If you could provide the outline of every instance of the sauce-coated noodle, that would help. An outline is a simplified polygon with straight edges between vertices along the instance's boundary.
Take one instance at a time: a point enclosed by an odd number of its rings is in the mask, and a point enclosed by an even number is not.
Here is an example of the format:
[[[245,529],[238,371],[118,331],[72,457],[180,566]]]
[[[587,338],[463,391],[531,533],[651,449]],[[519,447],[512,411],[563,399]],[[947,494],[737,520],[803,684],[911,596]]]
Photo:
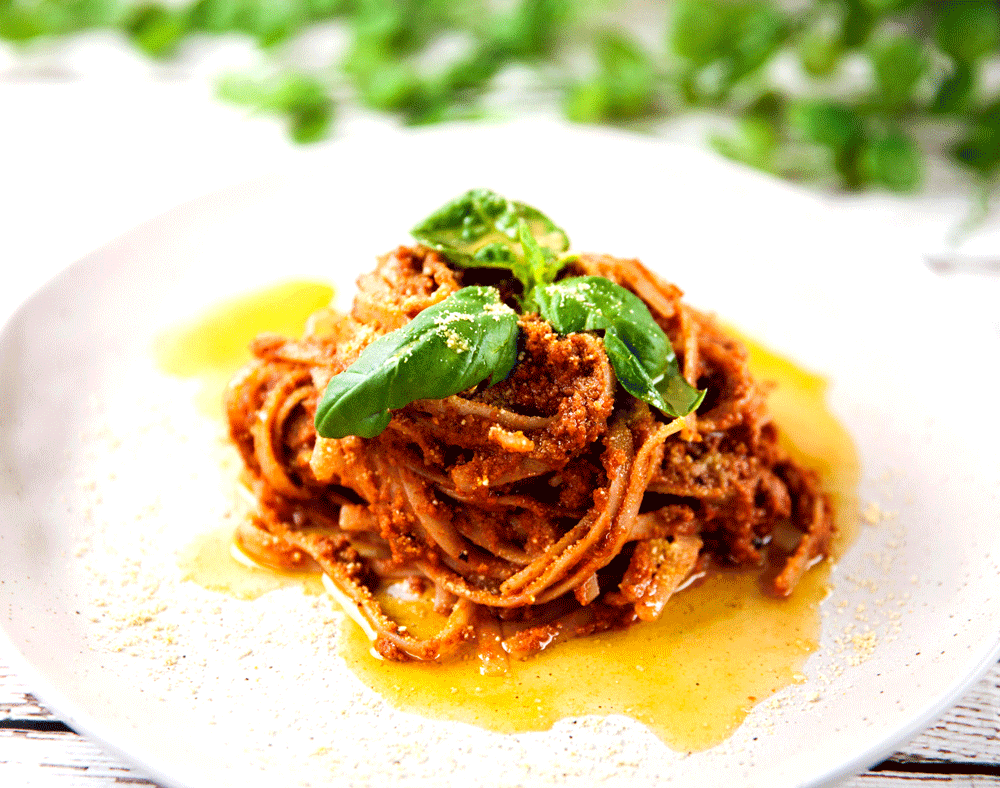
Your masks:
[[[255,358],[227,389],[226,412],[257,507],[238,534],[239,545],[257,562],[292,571],[320,565],[338,598],[363,625],[384,661],[373,660],[358,628],[345,633],[343,653],[357,674],[397,706],[504,730],[540,729],[567,715],[620,712],[644,721],[675,748],[700,749],[725,738],[753,704],[790,682],[815,644],[825,571],[805,571],[830,551],[834,508],[841,535],[847,533],[855,471],[851,443],[822,403],[823,382],[756,347],[749,354],[758,374],[777,381],[772,419],[740,345],[708,318],[680,302],[680,293],[632,261],[582,255],[570,274],[605,275],[643,298],[674,346],[684,377],[709,392],[702,409],[683,420],[667,420],[617,387],[599,338],[589,334],[556,335],[538,318],[522,316],[520,361],[503,384],[436,401],[419,401],[394,412],[389,429],[376,438],[317,439],[312,422],[319,392],[370,342],[477,277],[474,272],[454,270],[432,251],[400,248],[362,280],[352,315],[316,312],[302,340],[263,334],[251,343]],[[207,573],[191,577],[213,588],[242,582],[237,578],[213,584]],[[779,435],[774,423],[791,426],[792,441]]]
[[[640,719],[676,750],[700,750],[727,738],[754,704],[794,681],[819,636],[818,604],[825,594],[827,572],[821,566],[806,575],[789,599],[777,600],[761,594],[758,572],[729,570],[679,594],[655,623],[569,642],[529,660],[515,662],[506,677],[482,677],[477,660],[463,660],[438,666],[372,660],[370,641],[350,619],[342,626],[340,651],[358,677],[396,707],[428,716],[467,722],[500,731],[540,730],[567,716],[620,713]],[[857,464],[851,439],[824,405],[825,382],[746,339],[753,375],[775,385],[768,402],[789,453],[820,471],[837,513],[836,554],[855,528]],[[304,583],[313,591],[321,587],[315,572],[280,573],[233,559],[232,532],[216,530],[204,535],[180,558],[185,577],[211,589],[247,600],[294,581]],[[178,333],[218,345],[209,362],[188,371],[206,380],[232,373],[242,361],[242,349],[231,337],[261,303],[272,303],[274,325],[306,321],[294,299],[273,299],[267,290],[225,305],[226,329],[212,315]],[[384,595],[386,608],[421,634],[431,634],[440,624],[440,617],[425,605]],[[306,291],[321,294],[325,287],[316,285]]]
[[[515,665],[508,677],[485,679],[474,660],[437,666],[372,660],[370,643],[360,628],[347,618],[341,629],[339,650],[356,676],[394,706],[421,715],[466,722],[499,731],[543,730],[558,720],[575,715],[621,713],[642,720],[675,750],[701,750],[727,738],[753,705],[793,682],[818,640],[819,628],[818,604],[826,592],[827,572],[822,566],[807,574],[790,598],[778,601],[761,594],[756,571],[729,571],[682,593],[666,609],[658,622],[572,642]],[[825,382],[744,338],[755,377],[776,385],[769,397],[770,410],[783,431],[787,450],[820,472],[838,515],[835,554],[844,548],[855,528],[857,463],[852,441],[824,403]],[[280,573],[233,559],[232,530],[215,529],[199,538],[180,558],[185,577],[207,588],[246,600],[293,582],[304,583],[311,590],[322,588],[315,573]],[[393,615],[405,617],[416,630],[421,612],[432,620],[423,624],[429,633],[439,624],[432,611],[405,601],[387,602]],[[216,363],[195,372],[209,378],[216,371],[231,373],[240,365],[241,356],[221,354]],[[230,347],[225,334],[200,323],[189,330]],[[241,324],[238,305],[230,305],[237,325]],[[246,308],[269,296],[264,290]],[[795,429],[800,424],[812,425],[809,430]]]

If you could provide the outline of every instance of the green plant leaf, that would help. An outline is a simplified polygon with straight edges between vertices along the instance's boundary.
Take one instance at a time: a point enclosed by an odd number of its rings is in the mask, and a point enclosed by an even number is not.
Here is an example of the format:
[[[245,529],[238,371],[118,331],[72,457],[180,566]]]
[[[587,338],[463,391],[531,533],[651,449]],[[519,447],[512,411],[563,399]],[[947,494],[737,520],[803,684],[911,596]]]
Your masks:
[[[597,75],[589,79],[572,84],[567,90],[563,103],[563,112],[568,120],[578,123],[599,123],[611,117],[613,104],[611,88],[606,78],[602,75]]]
[[[658,375],[664,364],[674,359],[673,350],[662,329],[656,324],[644,302],[630,291],[599,275],[568,278],[539,289],[536,293],[536,302],[541,316],[549,322],[556,331],[563,334],[582,331],[603,330],[614,327],[647,369]]]
[[[257,111],[282,114],[287,118],[290,136],[298,143],[317,142],[326,136],[334,115],[334,104],[328,93],[327,87],[314,76],[293,72],[288,72],[275,78],[263,79],[245,75],[233,74],[222,77],[217,86],[218,95],[231,102],[252,108]]]
[[[538,210],[523,203],[508,200],[487,189],[476,189],[468,192],[444,205],[411,230],[411,234],[420,242],[439,251],[452,263],[465,267],[508,268],[524,286],[526,296],[537,285],[553,281],[563,263],[557,257],[568,249],[569,241],[564,231]],[[529,260],[524,247],[525,233],[541,250],[546,264],[539,264],[537,256]]]
[[[257,39],[261,46],[266,47],[273,46],[287,39],[305,24],[307,19],[306,10],[300,0],[243,0],[238,18],[240,27]]]
[[[674,5],[673,12],[668,31],[668,43],[675,53],[689,61],[696,67],[706,66],[716,60],[722,52],[726,51],[730,25],[730,15],[726,5],[715,0],[679,0]]]
[[[829,100],[804,100],[791,105],[788,111],[788,123],[805,140],[827,147],[836,152],[840,152],[857,143],[862,135],[863,126],[858,113],[852,108],[842,103]]]
[[[948,0],[936,4],[937,22],[934,32],[934,37],[941,50],[959,62],[970,64],[996,51],[1000,46],[1000,9],[993,0]]]
[[[737,5],[732,23],[731,44],[732,50],[730,79],[734,82],[756,71],[771,59],[787,37],[788,25],[785,14],[772,3],[761,0],[753,0]]]
[[[124,23],[124,27],[134,44],[152,57],[165,58],[174,53],[183,37],[187,34],[189,26],[187,15],[181,11],[155,3],[144,3],[131,9]]]
[[[25,42],[43,35],[49,31],[35,8],[27,8],[17,4],[0,3],[0,39],[15,42]]]
[[[990,178],[1000,174],[1000,99],[974,115],[974,121],[964,137],[953,147],[951,152],[956,161],[982,178]]]
[[[237,27],[242,5],[239,0],[197,0],[190,8],[188,16],[192,29],[219,34],[230,31]]]
[[[558,38],[572,6],[568,0],[520,0],[509,10],[501,12],[490,20],[489,37],[491,45],[499,52],[512,57],[531,59],[543,56]]]
[[[675,7],[668,34],[669,45],[676,54],[687,61],[689,81],[693,99],[719,103],[728,96],[737,84],[753,75],[772,58],[787,38],[790,30],[788,16],[769,0],[681,0]]]
[[[720,134],[714,136],[709,140],[715,150],[732,159],[766,171],[775,171],[775,155],[781,141],[777,121],[776,113],[770,115],[760,112],[750,112],[739,120],[732,134],[727,136]]]
[[[644,302],[633,293],[603,277],[586,276],[565,279],[537,289],[533,295],[540,314],[558,332],[564,334],[582,331],[604,331],[605,348],[618,380],[630,394],[656,407],[670,416],[683,416],[695,409],[703,399],[704,393],[690,386],[680,374],[675,353],[667,337],[652,317]]]
[[[812,77],[826,77],[833,73],[843,58],[844,52],[844,45],[839,31],[827,30],[820,28],[815,28],[806,31],[798,45],[799,56],[804,70]]]
[[[903,108],[911,101],[915,86],[925,71],[929,62],[926,48],[917,40],[909,36],[897,34],[882,39],[874,48],[872,55],[872,64],[879,98],[883,106],[897,110]]]
[[[978,81],[978,69],[969,64],[960,61],[956,61],[952,72],[940,84],[929,108],[930,112],[938,114],[959,114],[967,112],[974,100]]]
[[[518,317],[514,311],[500,301],[499,291],[492,287],[474,286],[460,289],[442,301],[420,312],[410,323],[376,340],[366,348],[352,365],[331,379],[318,405],[315,419],[316,433],[327,438],[339,438],[352,435],[368,438],[375,437],[387,427],[391,418],[390,412],[419,399],[438,399],[459,393],[488,379],[491,386],[507,377],[517,360]]]
[[[868,182],[880,185],[897,192],[911,192],[919,187],[923,176],[923,157],[919,148],[912,138],[901,132],[896,131],[877,137],[866,142],[861,154],[860,165],[864,178]]]
[[[866,43],[870,37],[879,19],[878,15],[868,2],[864,0],[840,0],[845,14],[842,25],[841,32],[843,43],[849,49],[858,47]]]
[[[617,32],[602,34],[597,43],[596,52],[602,76],[608,86],[610,102],[608,109],[608,119],[621,120],[639,117],[651,111],[656,100],[656,76],[653,61],[640,45],[629,37]]]

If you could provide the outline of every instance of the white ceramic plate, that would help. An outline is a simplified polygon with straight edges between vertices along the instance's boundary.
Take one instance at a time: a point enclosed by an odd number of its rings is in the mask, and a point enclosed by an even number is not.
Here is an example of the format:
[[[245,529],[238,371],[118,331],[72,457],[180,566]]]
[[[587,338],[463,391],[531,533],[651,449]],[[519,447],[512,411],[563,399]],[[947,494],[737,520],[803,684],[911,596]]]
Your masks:
[[[1000,430],[989,392],[999,391],[997,338],[934,296],[933,276],[879,228],[831,214],[801,192],[695,152],[645,139],[524,124],[505,128],[453,128],[334,145],[298,169],[198,199],[140,227],[66,270],[19,309],[0,337],[0,605],[7,650],[44,699],[74,725],[168,786],[365,784],[504,785],[527,783],[799,786],[830,783],[875,762],[929,723],[997,658],[1000,466],[995,456]],[[480,184],[541,207],[568,228],[576,248],[638,257],[684,288],[691,303],[711,310],[832,381],[830,403],[855,438],[862,460],[861,499],[895,511],[895,518],[865,530],[834,573],[835,591],[825,604],[823,646],[806,665],[807,682],[782,695],[779,710],[758,708],[728,743],[695,755],[674,754],[638,724],[620,717],[523,735],[500,735],[452,723],[429,722],[395,712],[371,697],[331,656],[330,613],[322,600],[283,590],[250,604],[221,599],[177,579],[176,551],[194,534],[223,521],[226,505],[218,430],[192,406],[191,385],[158,374],[150,346],[164,328],[224,298],[290,277],[332,278],[348,301],[354,279],[378,254],[404,241],[413,222],[451,196]],[[868,632],[863,647],[851,651],[850,633]]]

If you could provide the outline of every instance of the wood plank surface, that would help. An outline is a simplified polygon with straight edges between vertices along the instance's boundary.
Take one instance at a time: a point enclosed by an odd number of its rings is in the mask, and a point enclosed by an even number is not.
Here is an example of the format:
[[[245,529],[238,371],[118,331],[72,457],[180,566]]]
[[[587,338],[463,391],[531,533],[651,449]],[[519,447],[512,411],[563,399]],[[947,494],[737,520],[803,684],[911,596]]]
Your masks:
[[[124,786],[156,786],[152,781],[103,752],[97,745],[69,730],[37,700],[10,669],[0,663],[0,786],[32,788],[108,788]],[[952,709],[936,724],[902,748],[891,758],[867,772],[843,783],[841,788],[913,788],[947,784],[955,788],[1000,788],[1000,667],[999,663]]]

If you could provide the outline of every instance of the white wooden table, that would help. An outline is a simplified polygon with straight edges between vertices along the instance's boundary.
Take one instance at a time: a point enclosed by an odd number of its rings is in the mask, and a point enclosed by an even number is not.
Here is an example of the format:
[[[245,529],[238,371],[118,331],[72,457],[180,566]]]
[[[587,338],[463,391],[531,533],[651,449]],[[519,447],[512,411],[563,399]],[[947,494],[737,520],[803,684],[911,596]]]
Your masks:
[[[139,222],[197,194],[270,170],[297,155],[274,123],[245,120],[239,112],[217,105],[206,91],[169,83],[132,85],[47,83],[29,85],[16,79],[5,81],[0,67],[0,150],[18,153],[5,159],[0,207],[0,322],[35,288],[69,262]],[[66,788],[73,786],[155,785],[142,775],[76,734],[40,703],[0,657],[0,788],[27,786]],[[890,787],[947,781],[962,786],[1000,786],[1000,664],[936,724],[890,758],[844,785]],[[881,217],[889,225],[905,228],[917,247],[932,248],[962,209],[962,191],[948,189],[906,201],[880,196],[858,198],[845,207]],[[1000,327],[1000,276],[942,278],[941,291],[986,314]],[[1000,217],[994,216],[988,233],[973,251],[1000,252]],[[363,133],[387,133],[369,124]]]

